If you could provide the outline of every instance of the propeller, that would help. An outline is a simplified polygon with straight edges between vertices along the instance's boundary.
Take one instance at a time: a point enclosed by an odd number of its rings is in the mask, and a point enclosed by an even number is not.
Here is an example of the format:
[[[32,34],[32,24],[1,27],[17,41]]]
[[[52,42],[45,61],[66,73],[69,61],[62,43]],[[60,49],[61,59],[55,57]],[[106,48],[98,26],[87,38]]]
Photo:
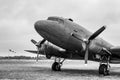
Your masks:
[[[31,43],[32,41],[33,45],[34,43],[37,48],[37,54],[36,61],[38,61],[39,53],[39,52],[41,49],[42,44],[47,40],[43,39],[42,41],[36,42],[35,40],[31,39]]]
[[[104,26],[102,27],[95,32],[86,40],[80,39],[82,38],[78,35],[74,34],[71,35],[74,37],[82,41],[86,44],[85,54],[84,58],[85,62],[85,64],[87,64],[89,52],[89,47],[92,40],[93,40],[101,33],[106,29],[106,26]]]

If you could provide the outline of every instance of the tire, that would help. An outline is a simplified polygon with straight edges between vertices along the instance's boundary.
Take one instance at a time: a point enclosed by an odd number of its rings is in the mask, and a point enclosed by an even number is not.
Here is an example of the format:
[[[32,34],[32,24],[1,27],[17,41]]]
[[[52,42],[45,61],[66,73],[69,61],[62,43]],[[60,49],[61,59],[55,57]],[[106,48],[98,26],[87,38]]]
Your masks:
[[[61,71],[61,67],[59,63],[58,62],[54,62],[52,65],[52,70],[55,71]]]
[[[99,74],[103,74],[105,77],[105,75],[109,75],[109,70],[107,69],[107,65],[103,64],[101,66],[100,64],[99,70]]]

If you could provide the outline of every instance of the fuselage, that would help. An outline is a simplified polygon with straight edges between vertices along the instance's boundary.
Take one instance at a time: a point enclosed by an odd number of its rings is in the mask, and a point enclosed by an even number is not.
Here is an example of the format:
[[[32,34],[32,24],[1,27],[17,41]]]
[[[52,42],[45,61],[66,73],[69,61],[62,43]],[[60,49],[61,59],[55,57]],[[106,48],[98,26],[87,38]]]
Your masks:
[[[80,55],[84,55],[85,45],[86,44],[81,41],[77,39],[72,36],[73,33],[77,34],[82,37],[80,38],[83,39],[88,39],[92,34],[92,33],[81,26],[68,19],[67,19],[60,17],[50,17],[46,20],[41,20],[36,22],[35,24],[35,28],[38,33],[45,39],[54,44],[64,49],[71,51],[79,52]],[[98,37],[97,39],[96,37],[95,41],[94,39],[90,45],[90,52],[95,53],[100,53],[100,52],[103,47],[109,50],[109,49],[114,46],[110,44],[102,39]]]

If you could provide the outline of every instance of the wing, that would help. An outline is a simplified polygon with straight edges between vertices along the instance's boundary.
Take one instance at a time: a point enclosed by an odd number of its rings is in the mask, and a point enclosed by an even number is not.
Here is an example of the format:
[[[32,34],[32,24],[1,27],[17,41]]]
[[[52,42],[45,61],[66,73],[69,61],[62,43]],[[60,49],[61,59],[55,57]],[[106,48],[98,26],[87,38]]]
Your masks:
[[[37,51],[33,50],[24,50],[24,51],[37,54]]]

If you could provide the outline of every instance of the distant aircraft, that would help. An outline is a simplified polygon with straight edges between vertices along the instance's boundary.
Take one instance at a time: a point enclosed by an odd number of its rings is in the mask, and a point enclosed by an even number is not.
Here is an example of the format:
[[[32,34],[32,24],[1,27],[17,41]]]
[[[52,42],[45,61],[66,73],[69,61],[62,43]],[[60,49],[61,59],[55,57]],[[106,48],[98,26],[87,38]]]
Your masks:
[[[11,49],[9,49],[10,52],[17,53]]]
[[[67,59],[72,59],[81,60],[85,60],[85,63],[86,65],[88,60],[100,62],[99,70],[99,74],[108,75],[110,71],[110,63],[120,63],[120,47],[116,47],[112,45],[104,40],[98,37],[106,28],[106,26],[104,26],[97,30],[96,32],[92,33],[87,30],[81,26],[75,23],[72,19],[68,19],[60,17],[52,16],[53,17],[48,17],[48,19],[46,20],[41,20],[37,21],[34,25],[35,29],[38,33],[40,35],[43,37],[43,40],[38,42],[32,39],[31,41],[37,46],[37,51],[31,50],[26,50],[24,51],[35,53],[37,54],[37,59],[38,57],[38,55],[41,54],[46,55],[46,56],[49,60],[52,56],[56,58],[55,59],[54,62],[52,66],[52,70],[56,71],[60,71],[62,65],[66,58]],[[46,43],[47,40],[50,44]],[[63,60],[60,59],[64,58],[63,59]]]

